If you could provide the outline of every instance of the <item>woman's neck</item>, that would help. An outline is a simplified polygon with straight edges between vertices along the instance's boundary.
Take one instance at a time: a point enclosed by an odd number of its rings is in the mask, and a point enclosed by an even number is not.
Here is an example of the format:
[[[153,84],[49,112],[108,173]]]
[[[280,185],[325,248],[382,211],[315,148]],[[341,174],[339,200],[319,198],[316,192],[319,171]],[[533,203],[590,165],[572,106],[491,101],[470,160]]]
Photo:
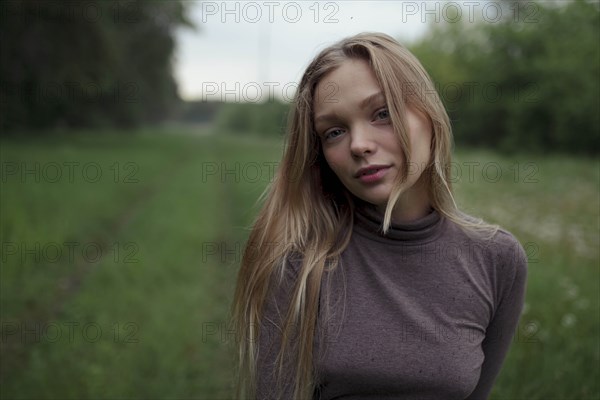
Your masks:
[[[391,216],[392,223],[400,224],[413,222],[422,218],[429,214],[432,208],[427,189],[420,181],[407,191],[402,194],[396,204]],[[385,205],[378,207],[379,212],[384,216],[385,210]]]

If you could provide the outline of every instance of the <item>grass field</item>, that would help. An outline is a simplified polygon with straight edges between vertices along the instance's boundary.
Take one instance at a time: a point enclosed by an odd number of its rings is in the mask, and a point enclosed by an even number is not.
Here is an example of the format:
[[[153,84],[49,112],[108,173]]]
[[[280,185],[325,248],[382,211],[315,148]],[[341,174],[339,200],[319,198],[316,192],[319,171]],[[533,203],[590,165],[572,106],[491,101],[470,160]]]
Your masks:
[[[256,210],[255,202],[272,175],[281,154],[281,144],[274,140],[222,135],[179,129],[177,133],[141,130],[134,134],[111,132],[48,135],[31,141],[17,137],[1,139],[1,300],[2,346],[0,380],[2,398],[54,398],[231,399],[233,353],[227,343],[231,335],[225,325],[243,245]],[[458,203],[465,211],[501,225],[514,233],[525,247],[530,259],[526,306],[515,340],[491,399],[599,399],[600,356],[599,195],[600,172],[598,160],[563,157],[502,156],[486,151],[460,152],[453,166]]]

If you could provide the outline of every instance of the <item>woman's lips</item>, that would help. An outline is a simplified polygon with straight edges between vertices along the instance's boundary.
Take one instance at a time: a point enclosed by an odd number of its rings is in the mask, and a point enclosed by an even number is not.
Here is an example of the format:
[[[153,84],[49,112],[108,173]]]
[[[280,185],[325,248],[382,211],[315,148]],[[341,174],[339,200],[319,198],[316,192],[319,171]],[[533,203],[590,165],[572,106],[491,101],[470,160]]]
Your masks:
[[[390,167],[384,167],[380,168],[376,168],[378,169],[374,172],[369,173],[360,175],[358,178],[361,182],[366,183],[373,183],[378,181],[382,179],[387,173]]]

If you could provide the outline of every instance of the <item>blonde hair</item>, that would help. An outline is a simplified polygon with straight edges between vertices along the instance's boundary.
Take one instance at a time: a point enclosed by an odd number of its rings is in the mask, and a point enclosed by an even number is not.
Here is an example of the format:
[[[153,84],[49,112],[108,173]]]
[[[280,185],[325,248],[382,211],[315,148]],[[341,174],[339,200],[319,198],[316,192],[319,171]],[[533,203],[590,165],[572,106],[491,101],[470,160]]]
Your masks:
[[[254,398],[256,393],[259,328],[271,282],[277,276],[282,277],[288,267],[287,259],[295,254],[301,254],[301,263],[284,322],[277,360],[279,383],[284,375],[284,359],[294,359],[294,399],[312,398],[316,382],[313,360],[313,345],[322,279],[326,266],[332,269],[337,266],[339,256],[347,246],[352,232],[354,205],[353,199],[326,163],[313,125],[315,88],[321,79],[349,59],[363,59],[369,63],[385,96],[392,126],[400,141],[403,153],[404,167],[390,195],[384,216],[382,231],[387,232],[391,225],[391,213],[403,190],[410,166],[410,146],[405,119],[405,109],[408,104],[427,116],[432,126],[431,159],[425,171],[431,206],[442,215],[470,231],[493,236],[497,228],[467,217],[458,210],[453,198],[450,177],[452,136],[449,118],[430,77],[414,55],[388,35],[377,33],[362,33],[344,39],[322,50],[308,66],[302,78],[292,105],[282,161],[276,175],[259,200],[265,202],[256,218],[243,255],[232,306],[232,328],[235,332],[238,360],[237,398]]]

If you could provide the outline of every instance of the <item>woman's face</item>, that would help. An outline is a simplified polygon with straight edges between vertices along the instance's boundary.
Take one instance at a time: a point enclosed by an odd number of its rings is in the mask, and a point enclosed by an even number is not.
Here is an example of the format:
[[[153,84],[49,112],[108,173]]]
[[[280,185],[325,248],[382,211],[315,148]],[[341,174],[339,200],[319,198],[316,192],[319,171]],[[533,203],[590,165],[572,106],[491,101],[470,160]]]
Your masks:
[[[392,127],[383,93],[367,61],[352,59],[344,62],[337,68],[323,77],[316,87],[314,109],[314,124],[321,141],[325,159],[332,170],[347,189],[357,197],[377,206],[382,212],[384,211],[396,177],[404,166],[400,143]],[[406,190],[401,197],[393,214],[393,219],[397,221],[409,220],[419,218],[423,207],[428,211],[429,205],[426,186],[419,179],[430,158],[430,146],[432,134],[431,124],[426,116],[408,107],[406,113],[408,132],[411,145],[411,162],[406,183]]]

